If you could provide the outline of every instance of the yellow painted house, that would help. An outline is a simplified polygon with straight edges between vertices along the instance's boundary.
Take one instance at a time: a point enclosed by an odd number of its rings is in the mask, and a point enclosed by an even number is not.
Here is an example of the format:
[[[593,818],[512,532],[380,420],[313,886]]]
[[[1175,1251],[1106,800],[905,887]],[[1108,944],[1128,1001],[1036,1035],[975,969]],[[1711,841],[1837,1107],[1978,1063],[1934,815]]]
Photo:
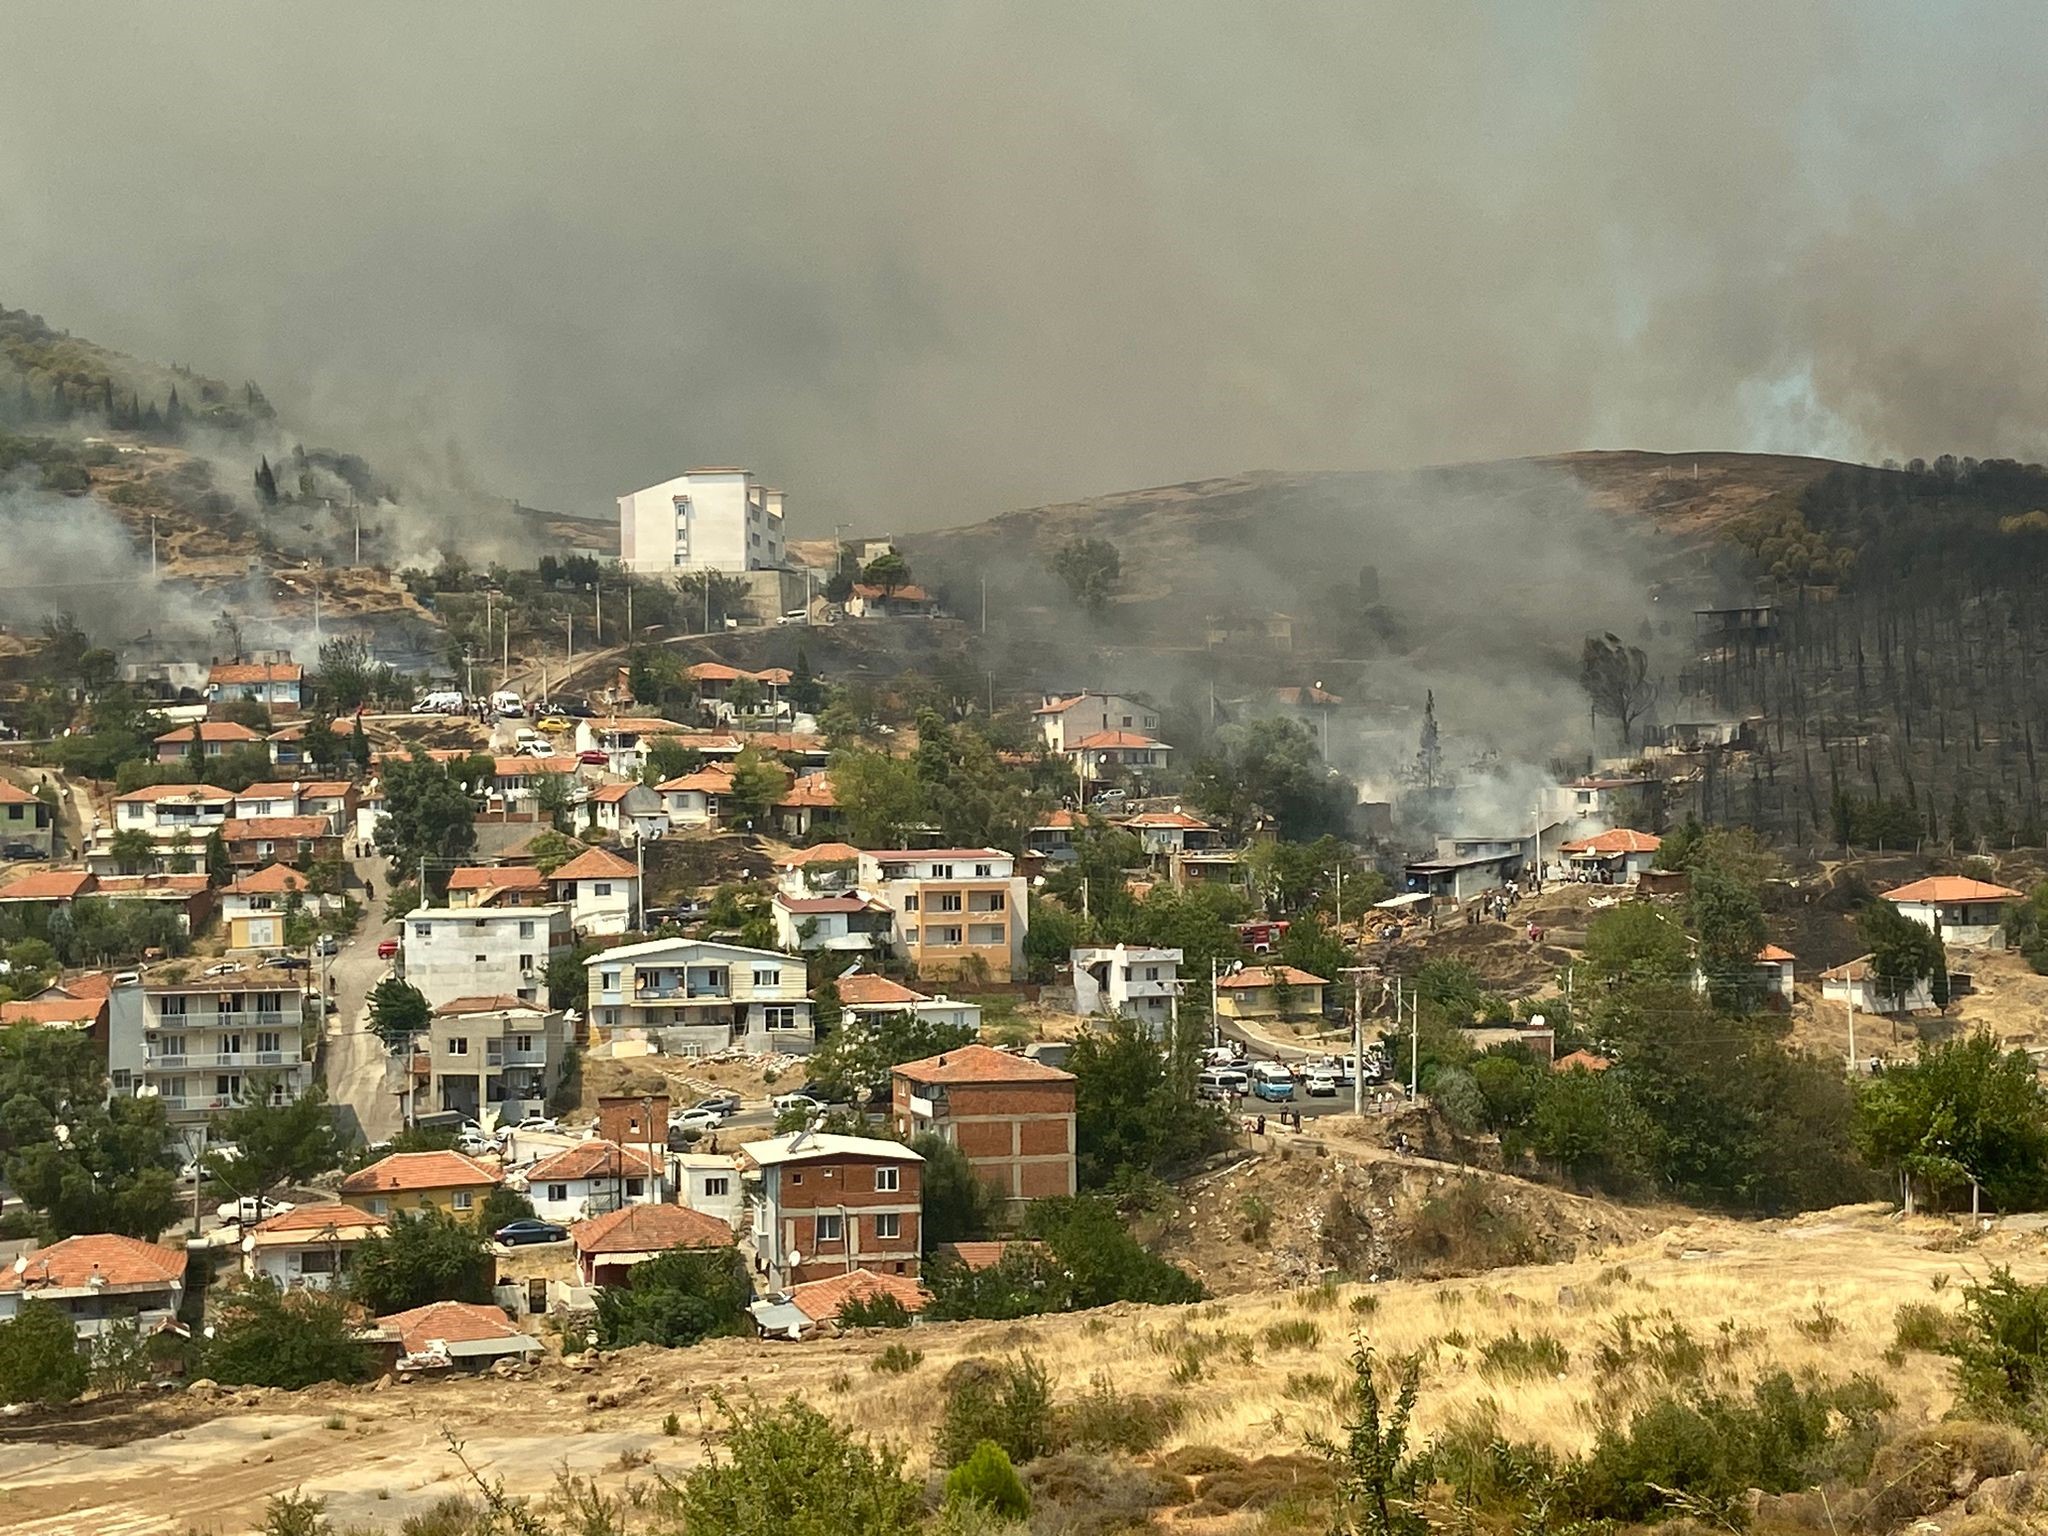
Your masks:
[[[307,896],[305,874],[285,864],[272,864],[238,878],[221,890],[222,911],[230,949],[277,949],[285,946],[286,917],[295,897],[308,913],[327,907],[328,899]]]
[[[1279,1018],[1283,999],[1275,990],[1276,977],[1286,982],[1285,1011],[1288,1018],[1317,1018],[1323,1013],[1326,980],[1292,966],[1281,965],[1247,967],[1218,980],[1216,1010],[1220,1017],[1238,1019]]]
[[[412,1153],[394,1153],[345,1177],[339,1188],[341,1202],[377,1217],[432,1208],[440,1209],[461,1217],[471,1217],[503,1179],[499,1169],[450,1150]]]

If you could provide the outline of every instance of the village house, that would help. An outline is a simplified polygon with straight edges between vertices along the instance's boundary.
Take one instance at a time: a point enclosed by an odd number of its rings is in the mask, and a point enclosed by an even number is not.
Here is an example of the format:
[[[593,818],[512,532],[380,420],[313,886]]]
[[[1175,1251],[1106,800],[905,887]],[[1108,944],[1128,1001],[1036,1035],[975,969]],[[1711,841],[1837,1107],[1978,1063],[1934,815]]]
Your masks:
[[[105,973],[90,973],[42,988],[34,997],[0,1003],[0,1026],[31,1023],[47,1028],[67,1028],[85,1034],[104,1056],[108,1050],[110,1035],[110,980]],[[132,1090],[132,1081],[121,1083],[116,1091],[124,1095]]]
[[[286,916],[295,898],[309,915],[339,907],[340,897],[307,895],[306,875],[284,864],[271,864],[238,878],[220,890],[221,911],[227,930],[228,949],[276,949],[286,945]]]
[[[494,758],[491,799],[507,811],[535,810],[541,784],[549,780],[562,780],[573,807],[581,805],[586,790],[578,775],[579,759],[571,754],[540,756],[517,754]]]
[[[641,880],[635,864],[602,849],[591,848],[562,865],[548,877],[553,900],[568,907],[573,928],[580,935],[619,935],[638,926]]]
[[[1011,1203],[1077,1192],[1075,1128],[1076,1079],[1070,1074],[1030,1058],[970,1043],[941,1054],[893,1068],[891,1086],[892,1125],[897,1134],[910,1138],[933,1131],[960,1149],[978,1176]]]
[[[51,807],[34,794],[8,780],[0,779],[0,855],[9,858],[35,857],[47,859],[55,850],[55,831]]]
[[[579,1221],[570,1229],[580,1280],[587,1288],[630,1287],[632,1267],[680,1249],[715,1250],[734,1246],[734,1230],[728,1222],[686,1206],[659,1204],[633,1204]]]
[[[271,1105],[296,1101],[312,1081],[305,1045],[304,984],[293,972],[256,966],[216,976],[178,975],[186,966],[162,967],[144,977],[138,1011],[115,1010],[110,1021],[110,1057],[141,1064],[135,1094],[158,1098],[173,1129],[196,1125],[248,1101],[249,1092],[261,1084]],[[124,1038],[139,1026],[140,1042]]]
[[[338,834],[346,831],[354,816],[355,787],[347,780],[316,781],[276,781],[251,785],[233,798],[232,815],[236,818],[322,817],[329,822],[329,830]]]
[[[637,1204],[660,1203],[664,1197],[663,1168],[658,1154],[652,1158],[642,1147],[623,1147],[609,1140],[589,1138],[544,1158],[525,1171],[526,1192],[538,1218],[565,1224]]]
[[[257,731],[233,721],[207,720],[177,727],[154,738],[157,762],[170,763],[192,758],[213,758],[239,748],[265,745],[265,737]]]
[[[32,911],[40,913],[44,922],[57,909],[65,907],[82,895],[92,894],[97,878],[88,870],[58,869],[37,869],[16,877],[0,888],[0,912],[27,914]]]
[[[809,1053],[815,1040],[805,961],[776,951],[690,939],[661,939],[609,949],[585,962],[589,979],[588,1014],[594,1030],[613,1040],[631,1030],[673,1055],[708,1055],[738,1044],[747,1050]]]
[[[1565,842],[1560,847],[1568,878],[1599,884],[1634,885],[1644,871],[1653,867],[1662,839],[1652,834],[1623,829],[1613,829],[1596,835]]]
[[[1064,754],[1074,763],[1077,774],[1084,785],[1115,778],[1127,771],[1141,777],[1164,764],[1173,748],[1164,742],[1140,733],[1117,730],[1093,733],[1079,738]]]
[[[663,782],[657,788],[672,827],[694,829],[714,827],[720,822],[723,800],[730,795],[732,784],[732,769],[725,764],[709,764],[691,772]]]
[[[1049,752],[1066,756],[1085,737],[1106,732],[1122,731],[1147,736],[1161,727],[1157,710],[1137,699],[1112,693],[1086,691],[1061,695],[1047,694],[1034,714]]]
[[[830,842],[793,850],[775,860],[777,888],[793,896],[836,894],[854,890],[857,886],[861,850],[843,842]]]
[[[1931,981],[1922,980],[1894,995],[1881,993],[1871,955],[1865,954],[1845,964],[1820,972],[1822,1002],[1852,1008],[1859,1013],[1888,1016],[1937,1011]]]
[[[670,828],[670,819],[662,797],[657,790],[637,781],[601,785],[591,794],[588,805],[589,821],[610,839],[623,842],[660,839]]]
[[[1137,836],[1149,858],[1168,858],[1185,853],[1212,851],[1223,847],[1224,840],[1220,830],[1204,820],[1177,810],[1142,812],[1119,821],[1117,825]]]
[[[892,908],[857,891],[833,895],[798,897],[779,890],[773,895],[771,907],[777,945],[786,950],[810,953],[820,951],[860,954],[888,947],[894,924]]]
[[[740,1153],[752,1170],[753,1247],[772,1291],[864,1267],[886,1274],[917,1275],[921,1240],[921,1157],[907,1146],[892,1141],[802,1131],[742,1145]]]
[[[574,738],[577,752],[596,751],[605,754],[607,771],[624,778],[639,778],[653,742],[665,738],[705,758],[729,760],[740,752],[740,743],[728,733],[693,730],[675,721],[657,717],[618,717],[579,721]]]
[[[662,576],[713,571],[732,573],[781,568],[786,564],[783,492],[758,483],[747,469],[732,467],[697,467],[671,479],[619,496],[620,562],[632,573]]]
[[[1579,777],[1549,793],[1547,809],[1568,823],[1589,823],[1602,826],[1648,816],[1663,796],[1663,782],[1653,774],[1595,774]]]
[[[1796,955],[1775,944],[1766,944],[1758,953],[1756,960],[1758,979],[1766,998],[1779,1000],[1789,1005],[1794,996]]]
[[[570,1043],[565,1016],[529,999],[502,995],[454,997],[435,1008],[422,1043],[428,1060],[428,1099],[437,1111],[475,1119],[490,1111],[505,1126],[544,1112],[547,1102],[559,1085]]]
[[[309,762],[304,746],[305,722],[301,720],[280,727],[268,733],[265,740],[273,766],[282,768],[295,769]]]
[[[2002,951],[2005,947],[2004,922],[2007,906],[2024,899],[2024,892],[1961,876],[1938,876],[1919,880],[1881,893],[1901,914],[1932,930],[1946,946]]]
[[[1210,884],[1236,885],[1243,882],[1243,855],[1241,851],[1230,849],[1187,850],[1170,856],[1168,868],[1169,882],[1176,889],[1186,889],[1192,886]]]
[[[1028,922],[1027,882],[1015,869],[1016,857],[999,849],[957,849],[866,851],[859,853],[858,885],[878,896],[894,913],[891,943],[921,977],[946,978],[979,972],[990,980],[1006,982],[1024,973],[1024,938]]]
[[[1054,864],[1071,862],[1077,856],[1073,844],[1074,833],[1088,825],[1087,817],[1069,808],[1060,808],[1050,812],[1037,824],[1025,830],[1025,852]]]
[[[850,1272],[800,1284],[791,1289],[786,1299],[766,1298],[752,1303],[749,1309],[761,1338],[805,1339],[822,1330],[836,1328],[842,1312],[851,1304],[871,1304],[883,1298],[897,1302],[915,1323],[932,1298],[920,1281],[907,1276],[877,1273],[864,1267]]]
[[[180,934],[189,935],[205,931],[220,901],[205,873],[149,873],[132,875],[103,874],[95,877],[91,896],[111,903],[144,902],[170,913]],[[181,868],[197,862],[196,858],[177,857],[172,863]]]
[[[499,1169],[450,1150],[391,1154],[343,1178],[338,1189],[342,1202],[375,1217],[383,1217],[434,1208],[466,1219],[472,1217],[492,1190],[503,1182]]]
[[[231,866],[252,870],[270,862],[287,862],[302,866],[339,859],[343,854],[341,839],[326,816],[312,815],[229,819],[219,830]]]
[[[387,1233],[387,1223],[355,1207],[339,1203],[321,1203],[279,1212],[245,1229],[241,1239],[242,1273],[246,1279],[268,1279],[284,1290],[303,1289],[328,1290],[345,1284],[355,1252],[367,1238]]]
[[[463,866],[451,872],[447,888],[448,907],[454,911],[477,907],[534,907],[548,904],[549,892],[547,877],[532,865],[509,865],[493,866]]]
[[[791,840],[800,840],[843,825],[844,817],[828,772],[821,770],[797,775],[789,788],[774,805],[773,812],[783,836]]]
[[[356,1336],[385,1356],[380,1362],[384,1370],[407,1369],[422,1365],[471,1372],[485,1371],[502,1358],[531,1359],[545,1352],[540,1341],[523,1332],[497,1305],[438,1300],[406,1311],[378,1317],[372,1327]]]
[[[111,1326],[131,1320],[146,1335],[174,1323],[184,1294],[187,1257],[184,1249],[111,1234],[76,1235],[29,1251],[0,1268],[0,1326],[18,1316],[23,1303],[32,1299],[50,1303],[64,1313],[80,1340],[96,1339]]]
[[[1076,948],[1069,954],[1076,1013],[1086,1017],[1108,1015],[1125,1017],[1146,1025],[1156,1039],[1164,1039],[1170,1021],[1177,1015],[1178,969],[1183,952],[1177,949],[1118,946],[1112,948],[1094,947]]]
[[[1460,903],[1498,889],[1539,867],[1547,867],[1563,845],[1564,822],[1546,822],[1540,829],[1528,834],[1438,837],[1434,858],[1409,863],[1404,870],[1405,889]]]
[[[117,832],[137,831],[151,839],[153,867],[167,867],[186,860],[195,869],[203,867],[209,836],[227,822],[233,797],[227,791],[204,785],[165,784],[146,787],[114,798],[114,825],[95,822],[81,860],[96,874],[121,872],[121,861],[113,854],[113,838]]]
[[[235,703],[256,703],[272,710],[298,711],[302,703],[303,668],[288,660],[251,663],[214,663],[209,670],[206,687],[208,707],[216,711]]]
[[[531,1003],[542,997],[547,966],[553,957],[574,947],[574,936],[569,910],[560,904],[531,908],[416,908],[404,921],[401,940],[401,975],[437,1006],[456,998],[500,995],[508,989],[519,1001]]]
[[[942,993],[935,997],[917,991],[885,977],[857,970],[834,980],[845,1020],[868,1024],[881,1017],[908,1014],[927,1024],[979,1031],[983,1011],[978,1003],[950,999]]]
[[[621,1144],[658,1151],[666,1140],[671,1101],[667,1093],[599,1095],[595,1136]]]
[[[686,1152],[669,1155],[669,1164],[673,1171],[679,1203],[692,1210],[715,1218],[733,1228],[740,1224],[745,1210],[738,1154]]]
[[[1329,981],[1290,965],[1246,966],[1218,979],[1216,1011],[1221,1018],[1238,1019],[1320,1018],[1324,1011],[1324,993]]]
[[[923,587],[910,583],[888,588],[868,583],[855,582],[844,610],[852,618],[877,617],[939,617],[941,609],[938,601]]]

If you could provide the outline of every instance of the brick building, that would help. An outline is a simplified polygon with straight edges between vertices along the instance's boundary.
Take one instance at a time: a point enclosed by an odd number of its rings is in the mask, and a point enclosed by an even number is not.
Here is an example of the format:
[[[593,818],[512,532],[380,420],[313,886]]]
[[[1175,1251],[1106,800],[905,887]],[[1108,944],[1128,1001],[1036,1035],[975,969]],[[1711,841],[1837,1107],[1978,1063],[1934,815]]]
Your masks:
[[[897,1066],[892,1073],[892,1119],[897,1133],[908,1137],[933,1131],[959,1147],[978,1174],[1013,1202],[1076,1193],[1075,1126],[1075,1080],[1072,1074],[1027,1058],[974,1043],[922,1060]]]
[[[921,1156],[900,1143],[870,1138],[800,1132],[742,1146],[753,1211],[753,1242],[771,1291],[864,1268],[881,1275],[917,1275],[921,1242]]]

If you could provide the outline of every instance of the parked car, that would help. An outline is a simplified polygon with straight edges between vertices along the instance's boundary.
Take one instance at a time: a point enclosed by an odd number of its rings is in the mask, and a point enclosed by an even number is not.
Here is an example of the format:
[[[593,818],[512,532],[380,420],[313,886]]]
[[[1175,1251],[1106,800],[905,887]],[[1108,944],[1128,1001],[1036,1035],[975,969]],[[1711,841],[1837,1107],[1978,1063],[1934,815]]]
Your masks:
[[[668,1123],[670,1131],[702,1134],[714,1130],[723,1123],[724,1117],[716,1113],[699,1109],[691,1109],[672,1113]]]
[[[216,977],[240,973],[244,968],[240,962],[220,962],[205,968],[202,974],[206,977]]]
[[[1121,802],[1127,798],[1127,791],[1121,788],[1113,787],[1098,791],[1093,797],[1097,803],[1108,803]]]
[[[1206,1098],[1221,1098],[1249,1091],[1249,1074],[1240,1067],[1209,1067],[1200,1073],[1198,1079],[1198,1090]]]
[[[398,955],[400,946],[399,940],[394,937],[382,940],[378,943],[376,952],[379,959],[389,960],[394,958]]]
[[[258,1196],[243,1196],[236,1200],[223,1203],[217,1207],[217,1216],[221,1222],[248,1226],[272,1216],[293,1210],[296,1206],[292,1202],[265,1198]]]
[[[537,1115],[525,1117],[512,1128],[518,1131],[551,1134],[560,1134],[562,1128],[556,1119],[546,1116]]]
[[[600,766],[605,766],[609,760],[608,753],[595,749],[590,749],[577,753],[579,763],[587,765]]]
[[[340,946],[338,938],[332,934],[322,934],[316,941],[313,947],[313,953],[317,956],[326,957],[338,954]]]
[[[808,610],[801,608],[785,611],[778,620],[779,625],[800,625],[808,622]]]
[[[1337,1094],[1339,1085],[1336,1073],[1328,1067],[1317,1066],[1309,1069],[1304,1082],[1305,1092],[1311,1097],[1333,1097]]]
[[[497,1229],[493,1234],[495,1240],[504,1246],[518,1246],[567,1242],[570,1233],[563,1226],[536,1218],[519,1218]]]
[[[43,860],[49,858],[49,854],[32,844],[21,842],[9,842],[0,845],[0,858],[12,860]]]
[[[729,1116],[738,1113],[741,1107],[741,1100],[737,1094],[726,1092],[705,1097],[690,1107],[724,1116]]]
[[[800,1109],[810,1112],[822,1110],[825,1106],[823,1102],[809,1094],[801,1092],[790,1092],[773,1097],[771,1101],[772,1107],[778,1115],[796,1109]]]
[[[267,960],[266,964],[272,968],[290,971],[305,968],[310,963],[306,957],[293,954],[283,954]]]
[[[458,1134],[454,1144],[455,1150],[465,1155],[473,1157],[495,1155],[500,1149],[500,1144],[495,1140],[479,1132],[465,1131]]]

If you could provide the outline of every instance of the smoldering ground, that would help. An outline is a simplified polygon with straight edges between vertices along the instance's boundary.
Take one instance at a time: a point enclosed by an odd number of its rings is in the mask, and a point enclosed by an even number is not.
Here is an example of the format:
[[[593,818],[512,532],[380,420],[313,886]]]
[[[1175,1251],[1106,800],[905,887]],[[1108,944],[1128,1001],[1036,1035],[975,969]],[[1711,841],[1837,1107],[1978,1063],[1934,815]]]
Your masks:
[[[150,8],[19,0],[0,57],[0,273],[14,301],[118,346],[269,386],[281,407],[403,479],[423,465],[544,505],[585,512],[693,462],[747,462],[787,490],[799,525],[909,530],[1051,499],[1251,467],[1398,466],[1607,445],[2036,456],[2048,405],[2048,252],[2033,228],[2048,182],[2048,10],[2019,3],[1557,3],[1459,7],[1345,3],[836,3],[282,7],[239,0]]]

